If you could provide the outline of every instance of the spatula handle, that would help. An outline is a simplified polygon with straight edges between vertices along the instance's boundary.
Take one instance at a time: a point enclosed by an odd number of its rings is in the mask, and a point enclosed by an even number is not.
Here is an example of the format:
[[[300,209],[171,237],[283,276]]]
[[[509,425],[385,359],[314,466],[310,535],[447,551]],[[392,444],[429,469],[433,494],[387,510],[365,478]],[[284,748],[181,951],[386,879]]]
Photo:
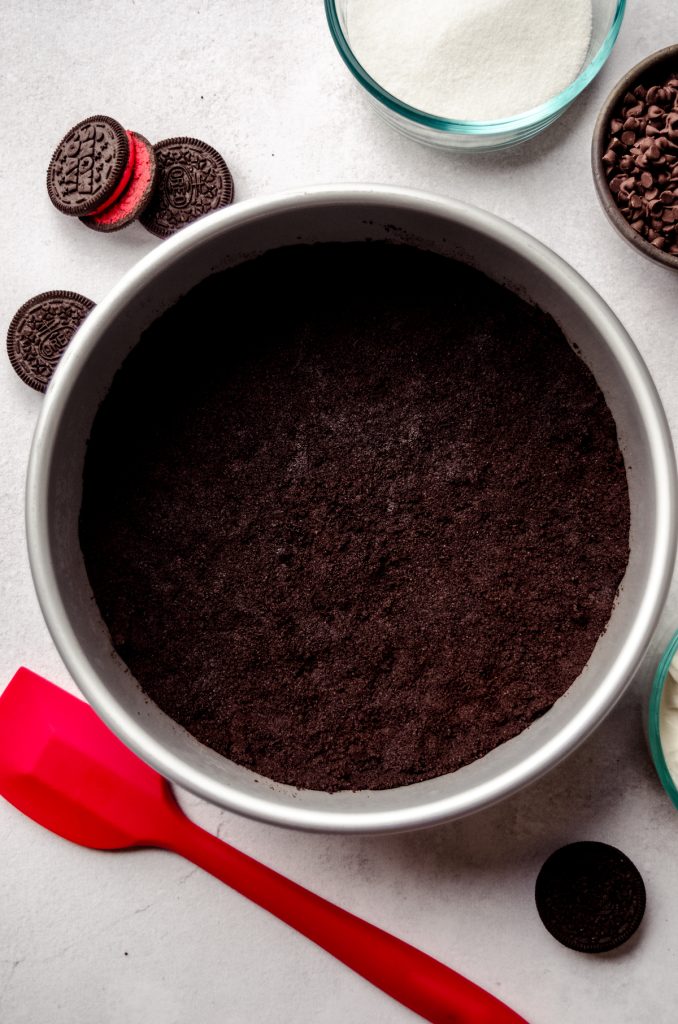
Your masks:
[[[320,946],[389,995],[433,1024],[527,1024],[524,1020],[499,1000],[472,982],[421,951],[318,896],[211,835],[183,818],[168,844],[171,848],[270,912]]]

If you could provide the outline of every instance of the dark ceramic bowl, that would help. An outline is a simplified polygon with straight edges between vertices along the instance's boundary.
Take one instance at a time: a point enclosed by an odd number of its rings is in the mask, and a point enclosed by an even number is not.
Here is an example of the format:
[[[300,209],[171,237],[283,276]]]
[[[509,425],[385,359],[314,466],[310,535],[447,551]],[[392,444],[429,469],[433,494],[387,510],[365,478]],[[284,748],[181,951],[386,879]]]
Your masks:
[[[678,43],[655,52],[636,65],[621,79],[610,93],[601,110],[594,129],[592,148],[592,165],[595,187],[603,208],[613,226],[621,236],[641,254],[654,262],[678,271],[678,254],[667,253],[657,249],[633,230],[618,208],[609,188],[602,159],[607,147],[607,129],[614,112],[623,96],[641,82],[651,84],[660,83],[662,75],[675,72],[678,68]]]

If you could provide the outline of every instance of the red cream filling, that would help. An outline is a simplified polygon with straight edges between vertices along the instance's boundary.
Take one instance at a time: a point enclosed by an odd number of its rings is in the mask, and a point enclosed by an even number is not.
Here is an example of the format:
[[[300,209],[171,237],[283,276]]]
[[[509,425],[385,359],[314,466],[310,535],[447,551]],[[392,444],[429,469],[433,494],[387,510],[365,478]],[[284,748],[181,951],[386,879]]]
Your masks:
[[[96,219],[97,223],[112,224],[121,220],[130,215],[145,194],[152,179],[154,167],[152,160],[152,150],[140,139],[136,146],[135,164],[131,180],[125,193],[114,206],[108,207],[101,215],[93,214],[91,219]]]
[[[134,168],[136,156],[136,144],[133,135],[130,131],[126,131],[129,144],[129,150],[127,162],[120,180],[116,188],[110,197],[89,214],[86,216],[91,217],[96,216],[105,210],[115,202],[125,190],[131,178]]]

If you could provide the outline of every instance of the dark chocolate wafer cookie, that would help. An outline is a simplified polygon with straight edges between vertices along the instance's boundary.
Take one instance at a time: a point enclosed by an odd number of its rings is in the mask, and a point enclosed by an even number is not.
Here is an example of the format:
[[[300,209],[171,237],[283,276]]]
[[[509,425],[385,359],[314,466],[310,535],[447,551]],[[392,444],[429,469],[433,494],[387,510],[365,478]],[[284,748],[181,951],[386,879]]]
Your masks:
[[[157,179],[154,195],[140,219],[144,227],[158,237],[165,238],[187,224],[232,202],[234,191],[233,179],[223,157],[212,147],[197,138],[179,137],[158,142],[154,147],[157,163]]]
[[[60,212],[74,216],[85,216],[99,209],[109,201],[124,182],[125,175],[129,176],[128,164],[130,149],[127,133],[117,121],[105,115],[94,115],[76,124],[62,139],[54,151],[47,171],[47,187],[50,200]]]
[[[44,392],[63,353],[71,339],[95,304],[89,299],[77,293],[57,290],[38,294],[23,304],[14,316],[9,326],[7,338],[7,351],[12,366],[22,380],[37,391]]]
[[[644,883],[636,867],[624,853],[609,845],[597,842],[577,842],[561,848],[548,858],[537,877],[535,896],[538,913],[547,930],[563,945],[580,952],[599,953],[610,951],[626,942],[639,927],[645,910],[646,898]]]

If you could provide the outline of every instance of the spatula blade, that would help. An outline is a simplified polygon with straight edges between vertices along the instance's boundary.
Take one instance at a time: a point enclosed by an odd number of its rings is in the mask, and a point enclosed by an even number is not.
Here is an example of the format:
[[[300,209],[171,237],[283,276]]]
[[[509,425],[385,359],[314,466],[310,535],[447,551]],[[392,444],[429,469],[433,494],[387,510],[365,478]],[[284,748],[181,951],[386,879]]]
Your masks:
[[[20,668],[0,697],[0,794],[33,820],[72,842],[97,849],[119,849],[152,843],[160,835],[169,815],[178,811],[169,787],[161,777],[121,743],[88,705],[26,668]]]

